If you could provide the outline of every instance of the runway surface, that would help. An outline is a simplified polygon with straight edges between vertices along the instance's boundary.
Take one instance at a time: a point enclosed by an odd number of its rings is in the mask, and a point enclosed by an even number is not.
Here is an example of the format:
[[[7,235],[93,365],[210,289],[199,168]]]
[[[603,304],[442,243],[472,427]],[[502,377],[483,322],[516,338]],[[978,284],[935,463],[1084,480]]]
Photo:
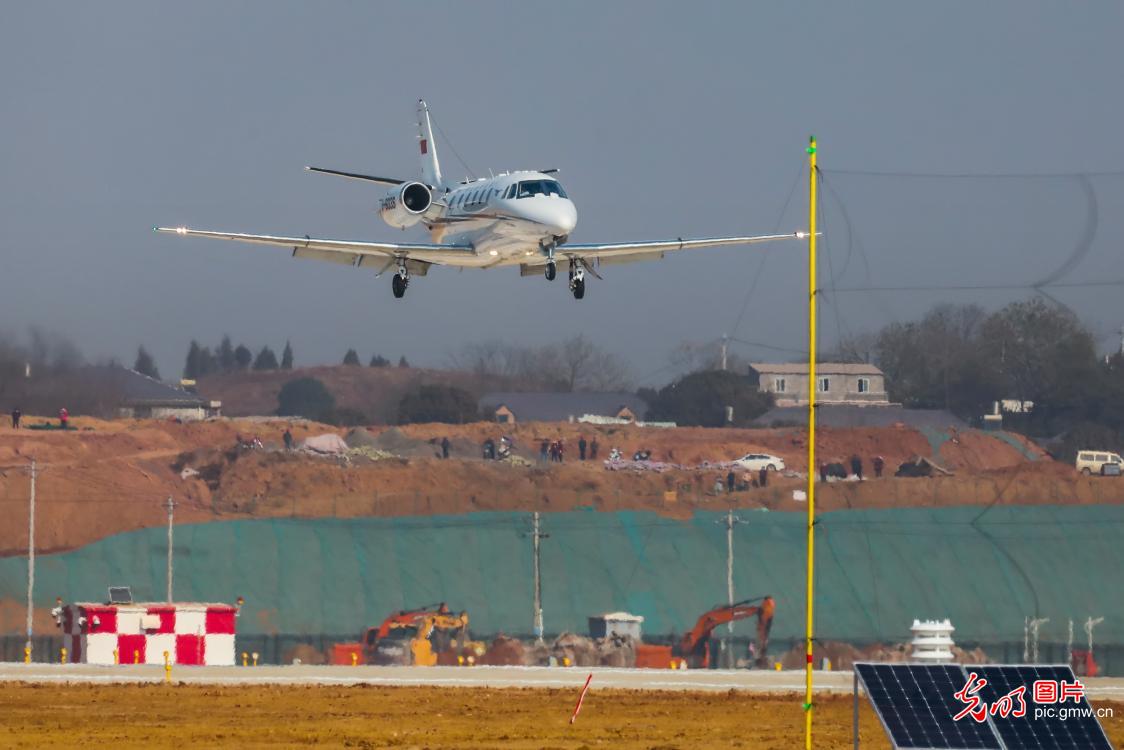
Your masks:
[[[747,691],[756,692],[798,692],[804,690],[804,673],[799,671],[727,670],[678,670],[535,667],[406,667],[293,665],[246,667],[172,667],[172,681],[201,684],[379,685],[570,688],[581,685],[591,671],[594,675],[593,681],[598,687],[643,690]],[[126,665],[118,666],[0,663],[0,681],[19,681],[53,683],[121,683],[158,682],[164,679],[164,667],[153,665]],[[851,692],[853,683],[852,672],[818,671],[813,675],[816,692]],[[1124,700],[1124,678],[1092,678],[1085,681],[1087,694],[1094,698]]]

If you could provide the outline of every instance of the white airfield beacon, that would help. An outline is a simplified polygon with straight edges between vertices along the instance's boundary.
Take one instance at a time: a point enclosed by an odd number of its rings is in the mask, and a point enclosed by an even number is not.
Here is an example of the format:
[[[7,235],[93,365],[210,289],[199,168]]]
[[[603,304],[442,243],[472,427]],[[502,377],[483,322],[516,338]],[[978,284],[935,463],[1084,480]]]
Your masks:
[[[558,262],[568,263],[569,288],[576,300],[584,298],[586,273],[601,279],[593,265],[630,262],[659,258],[670,251],[805,238],[804,231],[789,234],[593,244],[572,244],[567,241],[578,220],[575,206],[554,175],[558,170],[518,171],[460,183],[447,181],[442,177],[427,104],[419,99],[417,110],[422,180],[405,180],[310,167],[306,170],[391,186],[378,205],[379,216],[390,226],[403,229],[420,224],[429,230],[432,243],[395,243],[278,236],[198,230],[181,227],[155,227],[153,231],[293,248],[292,256],[374,269],[377,276],[396,267],[391,285],[395,298],[403,297],[412,275],[425,276],[432,265],[477,268],[519,265],[522,276],[542,274],[549,280],[555,280]]]

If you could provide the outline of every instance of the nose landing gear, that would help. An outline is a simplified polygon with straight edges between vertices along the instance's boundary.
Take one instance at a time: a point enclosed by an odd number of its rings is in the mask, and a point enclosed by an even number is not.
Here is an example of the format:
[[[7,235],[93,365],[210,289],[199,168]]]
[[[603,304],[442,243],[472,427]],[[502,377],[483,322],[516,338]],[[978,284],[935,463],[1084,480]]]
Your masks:
[[[545,277],[548,281],[552,281],[556,278],[557,272],[556,263],[552,260],[546,264],[545,271]]]

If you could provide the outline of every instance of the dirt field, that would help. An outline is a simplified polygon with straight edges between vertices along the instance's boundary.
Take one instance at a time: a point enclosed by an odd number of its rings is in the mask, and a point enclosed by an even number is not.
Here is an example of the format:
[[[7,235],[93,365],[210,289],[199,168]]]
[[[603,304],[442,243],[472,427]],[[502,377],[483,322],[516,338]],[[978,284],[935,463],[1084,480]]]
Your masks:
[[[280,435],[289,424],[298,442],[309,435],[349,431],[317,424],[279,420],[224,420],[183,424],[153,420],[100,421],[78,417],[75,432],[0,429],[0,506],[9,522],[0,526],[0,555],[25,554],[29,462],[33,455],[39,462],[36,546],[43,553],[75,548],[115,533],[166,523],[163,499],[175,497],[177,523],[283,516],[382,516],[504,510],[563,511],[581,507],[601,510],[646,509],[684,518],[697,508],[732,507],[794,510],[804,507],[791,499],[804,480],[774,476],[769,486],[716,497],[712,485],[726,470],[695,468],[667,471],[606,471],[601,462],[574,461],[579,436],[599,440],[602,459],[614,445],[627,455],[641,448],[652,450],[654,459],[694,467],[705,461],[726,461],[753,450],[781,455],[793,470],[804,470],[805,431],[793,429],[735,429],[600,427],[562,423],[439,425],[361,428],[359,436],[382,460],[359,456],[347,462],[280,451]],[[1080,477],[1072,468],[1046,460],[1031,462],[1011,444],[990,435],[965,433],[940,445],[936,459],[957,474],[952,477],[832,483],[817,492],[819,509],[987,504],[999,497],[1009,503],[1124,503],[1124,480]],[[888,470],[917,454],[932,456],[932,447],[923,433],[902,427],[820,430],[816,446],[825,459],[844,459],[857,452],[869,469],[871,456],[884,455]],[[480,445],[488,436],[497,439],[502,432],[513,435],[522,465],[480,460]],[[568,448],[565,464],[538,464],[538,444],[542,438],[564,439]],[[261,437],[266,450],[235,451],[236,435]],[[453,458],[439,461],[433,442],[449,436]]]
[[[160,748],[236,746],[246,748],[316,745],[363,748],[576,748],[653,749],[731,747],[785,750],[803,745],[803,713],[799,696],[591,690],[575,726],[568,723],[579,690],[386,688],[149,686],[56,686],[33,684],[0,684],[0,746],[18,748],[97,746]],[[821,696],[815,716],[816,748],[840,750],[851,747],[851,696]],[[862,748],[889,748],[874,714],[864,702],[860,715]],[[1124,704],[1101,703],[1115,708],[1115,718],[1104,722],[1110,738],[1118,747],[1124,740]]]

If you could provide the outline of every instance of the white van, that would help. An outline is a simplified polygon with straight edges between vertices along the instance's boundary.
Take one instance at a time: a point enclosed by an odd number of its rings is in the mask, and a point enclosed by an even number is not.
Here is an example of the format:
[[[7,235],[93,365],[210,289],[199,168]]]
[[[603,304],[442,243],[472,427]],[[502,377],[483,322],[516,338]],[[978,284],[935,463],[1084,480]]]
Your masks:
[[[1124,472],[1124,460],[1116,453],[1097,451],[1079,451],[1076,458],[1076,469],[1087,477],[1093,474],[1101,475],[1108,474],[1118,475]]]

